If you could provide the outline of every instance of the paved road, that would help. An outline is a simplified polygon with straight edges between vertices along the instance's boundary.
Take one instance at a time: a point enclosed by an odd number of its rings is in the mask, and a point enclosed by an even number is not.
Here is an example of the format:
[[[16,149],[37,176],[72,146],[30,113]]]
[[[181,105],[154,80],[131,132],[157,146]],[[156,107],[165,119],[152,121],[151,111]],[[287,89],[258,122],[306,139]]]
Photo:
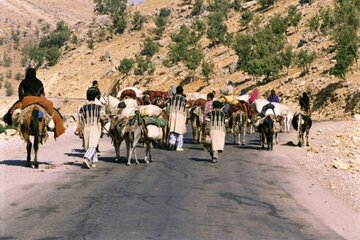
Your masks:
[[[270,152],[259,150],[256,138],[252,137],[246,147],[239,148],[231,143],[232,139],[228,139],[225,151],[220,162],[215,164],[209,162],[209,154],[203,150],[202,145],[191,144],[190,135],[186,135],[185,152],[179,152],[157,149],[153,150],[154,162],[148,165],[143,163],[139,165],[125,166],[125,158],[123,163],[114,162],[114,151],[108,138],[102,139],[100,161],[96,169],[89,170],[81,168],[81,163],[72,160],[79,159],[83,154],[79,148],[79,139],[68,133],[62,141],[67,143],[59,146],[53,143],[43,147],[41,151],[47,151],[47,158],[67,159],[66,164],[78,166],[75,171],[68,171],[58,177],[55,182],[49,183],[29,184],[23,187],[21,195],[12,197],[12,206],[2,205],[0,239],[165,239],[324,239],[345,239],[328,226],[325,221],[312,213],[300,201],[303,190],[295,189],[291,186],[294,177],[308,185],[309,181],[290,160],[274,151]],[[139,148],[139,157],[143,159],[143,149]]]

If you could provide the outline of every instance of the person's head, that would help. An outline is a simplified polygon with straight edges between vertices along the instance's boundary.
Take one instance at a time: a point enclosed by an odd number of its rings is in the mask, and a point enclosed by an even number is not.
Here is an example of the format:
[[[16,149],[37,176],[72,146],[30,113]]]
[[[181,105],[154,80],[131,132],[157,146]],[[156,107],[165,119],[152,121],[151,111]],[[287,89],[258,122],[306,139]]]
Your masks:
[[[94,101],[97,96],[98,92],[97,93],[96,89],[92,88],[89,88],[86,93],[86,97],[88,101]]]
[[[240,91],[240,95],[244,95],[248,92],[244,89],[243,89]]]
[[[213,108],[216,109],[220,109],[222,107],[222,103],[221,102],[216,100],[216,101],[213,102]]]
[[[36,70],[33,68],[31,68],[29,67],[26,72],[26,77],[24,78],[29,79],[35,79],[36,77]]]
[[[271,90],[271,91],[270,95],[273,96],[275,96],[276,95],[275,90]]]
[[[176,89],[176,94],[183,94],[184,91],[182,86],[177,86]]]
[[[214,96],[213,93],[208,93],[207,96],[207,100],[209,101],[213,100]]]
[[[97,87],[98,87],[98,82],[99,81],[95,80],[92,82],[92,86]]]
[[[303,92],[303,97],[308,97],[308,94],[305,92]]]

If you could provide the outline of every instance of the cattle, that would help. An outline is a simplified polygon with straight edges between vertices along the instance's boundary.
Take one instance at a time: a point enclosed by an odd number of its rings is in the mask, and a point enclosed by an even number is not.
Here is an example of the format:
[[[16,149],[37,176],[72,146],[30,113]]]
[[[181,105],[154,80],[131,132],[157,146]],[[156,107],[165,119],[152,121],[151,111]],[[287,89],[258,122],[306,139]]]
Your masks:
[[[123,91],[131,90],[135,92],[136,94],[135,98],[142,98],[143,96],[143,91],[135,87],[126,87],[124,88],[117,93],[116,97],[120,99]]]
[[[260,137],[260,144],[263,150],[265,147],[265,142],[267,145],[267,150],[273,150],[273,145],[274,127],[274,121],[272,118],[272,116],[268,115],[270,116],[266,116],[263,120],[258,126],[258,130]]]
[[[312,125],[312,121],[309,115],[305,114],[305,113],[301,111],[296,113],[295,112],[292,122],[293,128],[297,131],[298,145],[300,147],[304,146],[304,136],[305,138],[305,145],[308,146],[309,146],[309,139],[308,141],[309,136],[309,132]]]

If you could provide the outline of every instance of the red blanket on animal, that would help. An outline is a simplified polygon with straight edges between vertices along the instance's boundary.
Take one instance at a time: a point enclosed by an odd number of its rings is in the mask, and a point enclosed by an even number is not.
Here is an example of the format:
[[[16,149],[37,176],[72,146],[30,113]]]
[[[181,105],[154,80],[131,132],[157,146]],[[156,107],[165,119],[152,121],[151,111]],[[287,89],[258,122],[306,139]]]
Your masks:
[[[11,116],[12,115],[15,109],[23,109],[33,104],[37,104],[46,110],[48,114],[52,117],[55,124],[54,138],[55,137],[56,138],[63,134],[65,131],[65,129],[62,122],[62,117],[60,113],[54,108],[53,103],[49,100],[43,97],[31,96],[25,96],[22,101],[15,104],[10,111]]]

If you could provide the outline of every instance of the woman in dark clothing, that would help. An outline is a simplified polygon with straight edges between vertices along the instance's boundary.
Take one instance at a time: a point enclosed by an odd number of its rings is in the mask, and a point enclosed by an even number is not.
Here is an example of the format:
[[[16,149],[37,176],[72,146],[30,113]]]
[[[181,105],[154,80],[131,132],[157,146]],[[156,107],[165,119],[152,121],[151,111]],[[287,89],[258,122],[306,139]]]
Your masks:
[[[300,98],[299,100],[300,110],[306,112],[304,113],[310,114],[310,101],[309,97],[306,92],[303,92],[303,94]]]
[[[43,83],[38,79],[36,77],[36,72],[34,68],[29,68],[26,73],[25,79],[20,83],[18,91],[19,97],[19,101],[20,101],[26,96],[40,96],[44,97],[45,95]]]

